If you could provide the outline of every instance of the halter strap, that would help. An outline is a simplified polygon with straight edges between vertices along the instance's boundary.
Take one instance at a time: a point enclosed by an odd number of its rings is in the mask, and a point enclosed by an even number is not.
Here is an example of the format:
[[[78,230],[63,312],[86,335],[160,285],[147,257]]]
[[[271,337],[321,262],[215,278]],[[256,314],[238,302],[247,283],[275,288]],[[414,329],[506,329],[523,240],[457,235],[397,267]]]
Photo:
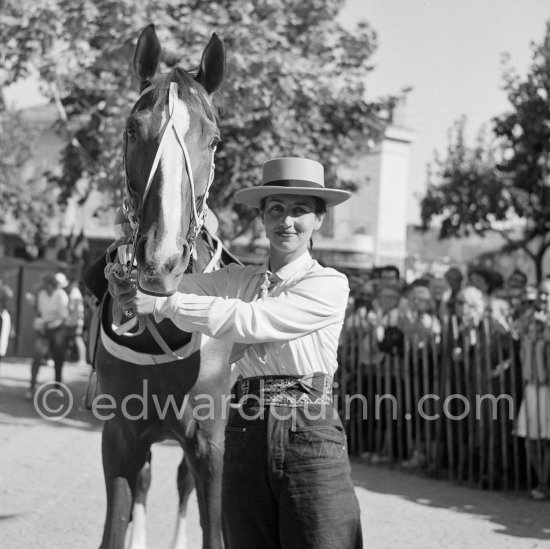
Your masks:
[[[192,212],[192,218],[186,238],[191,247],[200,231],[207,213],[207,200],[214,177],[215,165],[214,160],[215,148],[212,153],[209,179],[201,201],[200,212],[197,210],[195,186],[192,168],[189,153],[183,137],[174,122],[175,105],[178,97],[178,84],[171,81],[168,96],[168,118],[162,132],[162,136],[153,161],[141,202],[140,214],[143,211],[146,199],[150,191],[154,177],[156,173],[170,129],[174,131],[176,139],[182,150],[185,162],[185,169],[190,183]],[[136,219],[134,207],[128,199],[126,207],[128,218],[134,233],[135,241],[139,230],[139,214]],[[150,86],[141,91],[140,97],[151,91],[154,87]],[[127,177],[127,187],[130,195],[129,181]]]

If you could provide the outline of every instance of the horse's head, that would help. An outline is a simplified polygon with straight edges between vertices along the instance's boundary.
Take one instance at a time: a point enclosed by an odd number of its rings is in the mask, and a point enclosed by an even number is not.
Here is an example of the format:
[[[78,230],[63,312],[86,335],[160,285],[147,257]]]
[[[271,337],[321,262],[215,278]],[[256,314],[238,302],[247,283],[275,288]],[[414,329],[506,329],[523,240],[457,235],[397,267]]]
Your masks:
[[[124,159],[127,181],[129,218],[135,232],[134,244],[139,286],[145,292],[157,295],[170,295],[176,291],[181,277],[187,268],[193,243],[203,222],[208,191],[214,175],[214,155],[219,138],[216,109],[212,103],[212,95],[222,82],[225,68],[224,47],[215,33],[204,50],[196,77],[177,67],[165,74],[156,75],[161,56],[161,47],[152,24],[142,31],[137,44],[134,57],[134,69],[141,83],[140,96],[127,120],[124,141]]]

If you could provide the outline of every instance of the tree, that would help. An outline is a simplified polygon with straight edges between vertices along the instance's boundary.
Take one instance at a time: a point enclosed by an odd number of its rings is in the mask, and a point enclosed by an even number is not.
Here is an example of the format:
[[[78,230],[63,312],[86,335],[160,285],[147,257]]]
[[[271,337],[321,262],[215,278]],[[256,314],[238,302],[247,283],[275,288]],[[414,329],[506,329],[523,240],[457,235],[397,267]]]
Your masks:
[[[216,177],[209,202],[220,218],[222,236],[233,237],[249,228],[252,213],[232,202],[233,193],[240,187],[259,183],[261,164],[271,156],[304,155],[321,160],[327,170],[327,181],[338,187],[353,188],[353,182],[341,179],[337,170],[383,128],[377,115],[383,104],[365,101],[365,79],[371,69],[369,59],[375,48],[375,35],[366,23],[359,23],[353,32],[343,29],[336,20],[345,0],[220,0],[213,2],[158,0],[46,0],[38,5],[28,0],[6,0],[0,20],[0,58],[5,69],[4,84],[23,76],[33,67],[39,72],[46,93],[56,102],[67,141],[62,157],[62,174],[50,177],[50,184],[61,187],[63,200],[74,193],[78,182],[87,182],[82,199],[94,188],[111,193],[114,203],[120,203],[123,186],[121,164],[121,132],[130,107],[137,97],[137,85],[130,70],[134,44],[140,29],[153,21],[164,46],[164,65],[177,64],[188,69],[199,62],[201,51],[214,30],[223,38],[228,52],[228,77],[223,91],[225,110],[221,123],[222,137],[216,160]]]
[[[436,156],[434,169],[428,175],[428,190],[421,202],[422,227],[427,230],[437,219],[440,238],[465,236],[472,232],[483,235],[489,232],[498,232],[506,241],[503,251],[523,250],[534,260],[537,280],[541,281],[543,260],[550,244],[550,22],[542,44],[532,44],[532,61],[529,72],[521,79],[506,61],[503,79],[511,110],[493,119],[491,143],[480,136],[476,145],[470,148],[464,142],[464,121],[459,122],[451,132],[446,156],[443,160]]]
[[[40,174],[35,173],[29,165],[33,142],[36,138],[35,134],[18,113],[9,112],[4,108],[0,108],[0,201],[2,205],[0,212],[0,223],[6,223],[8,214],[14,220],[31,256],[37,256],[40,249],[44,247],[48,239],[49,222],[55,207],[55,201],[50,199],[50,195],[44,192],[47,185],[45,178]]]

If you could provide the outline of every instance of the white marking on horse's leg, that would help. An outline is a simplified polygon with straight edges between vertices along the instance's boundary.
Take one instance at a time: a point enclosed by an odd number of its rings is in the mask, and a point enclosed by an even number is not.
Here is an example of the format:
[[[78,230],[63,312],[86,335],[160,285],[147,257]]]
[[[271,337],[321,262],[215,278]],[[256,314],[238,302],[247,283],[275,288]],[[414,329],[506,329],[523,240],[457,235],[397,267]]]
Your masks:
[[[178,513],[178,519],[176,523],[176,528],[173,540],[170,549],[187,549],[187,518],[186,513],[184,514]]]
[[[126,549],[146,549],[146,518],[145,505],[142,503],[136,503],[133,508],[132,517],[132,521],[128,530],[130,537],[125,539],[127,540]]]
[[[129,549],[131,543],[132,537],[133,523],[129,521],[128,526],[126,532],[125,538],[124,549]]]

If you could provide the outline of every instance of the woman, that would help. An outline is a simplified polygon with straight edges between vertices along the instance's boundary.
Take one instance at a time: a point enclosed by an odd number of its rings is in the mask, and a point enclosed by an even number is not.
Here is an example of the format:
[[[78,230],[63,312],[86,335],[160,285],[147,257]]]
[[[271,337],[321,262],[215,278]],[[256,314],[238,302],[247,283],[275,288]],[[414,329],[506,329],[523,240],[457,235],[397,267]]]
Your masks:
[[[169,297],[153,297],[135,291],[127,282],[110,289],[122,308],[132,308],[139,314],[154,314],[156,321],[168,318],[185,331],[197,331],[234,343],[231,361],[235,363],[241,378],[237,385],[238,404],[232,408],[226,431],[223,483],[224,536],[229,549],[299,549],[349,549],[362,547],[359,509],[351,480],[344,429],[332,405],[332,378],[337,368],[337,347],[349,293],[347,277],[333,269],[320,266],[308,253],[312,233],[321,226],[327,208],[349,199],[349,192],[324,188],[324,167],[316,161],[302,158],[277,158],[263,164],[263,185],[237,191],[235,199],[259,209],[270,246],[268,264],[260,267],[231,265],[214,273],[185,277],[178,293]]]

